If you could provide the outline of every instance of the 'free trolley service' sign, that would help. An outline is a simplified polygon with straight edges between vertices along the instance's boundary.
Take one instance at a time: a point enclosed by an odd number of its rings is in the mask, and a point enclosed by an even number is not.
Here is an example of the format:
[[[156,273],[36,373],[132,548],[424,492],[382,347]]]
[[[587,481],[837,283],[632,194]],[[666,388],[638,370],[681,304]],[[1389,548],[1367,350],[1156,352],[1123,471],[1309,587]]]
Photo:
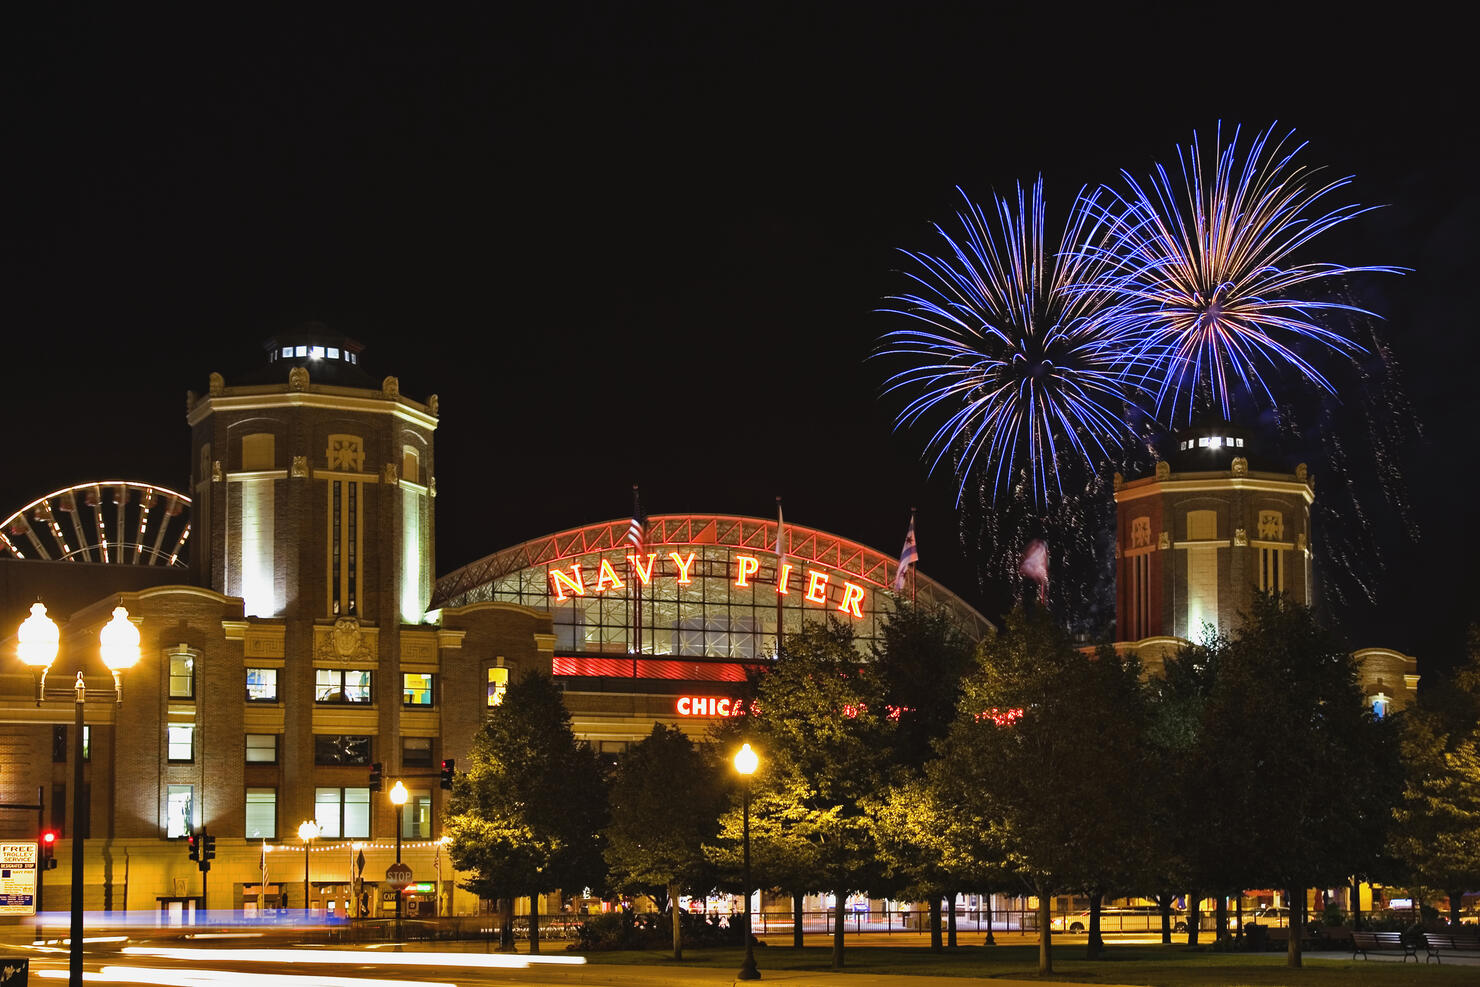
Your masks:
[[[38,844],[34,841],[24,842],[0,842],[0,915],[34,915],[36,911],[36,895]]]

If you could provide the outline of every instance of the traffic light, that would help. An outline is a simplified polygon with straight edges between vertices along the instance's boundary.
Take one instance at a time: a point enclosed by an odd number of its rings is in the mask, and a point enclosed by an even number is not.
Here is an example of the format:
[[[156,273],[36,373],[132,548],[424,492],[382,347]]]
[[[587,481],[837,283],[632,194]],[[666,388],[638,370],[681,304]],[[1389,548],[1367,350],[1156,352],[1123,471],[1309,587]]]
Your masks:
[[[216,855],[216,836],[203,833],[202,839],[203,843],[202,861],[208,861],[215,859]]]
[[[200,853],[201,850],[199,838],[196,833],[192,832],[187,838],[189,857],[190,861],[200,861],[201,858]]]
[[[382,790],[383,784],[383,767],[381,762],[375,762],[370,765],[369,787],[369,791],[374,792],[378,792]]]
[[[55,842],[57,835],[55,831],[47,831],[42,834],[40,843],[41,869],[54,869],[57,865],[55,858]]]
[[[455,763],[455,759],[443,759],[441,765],[440,788],[450,790],[452,787],[453,776]]]

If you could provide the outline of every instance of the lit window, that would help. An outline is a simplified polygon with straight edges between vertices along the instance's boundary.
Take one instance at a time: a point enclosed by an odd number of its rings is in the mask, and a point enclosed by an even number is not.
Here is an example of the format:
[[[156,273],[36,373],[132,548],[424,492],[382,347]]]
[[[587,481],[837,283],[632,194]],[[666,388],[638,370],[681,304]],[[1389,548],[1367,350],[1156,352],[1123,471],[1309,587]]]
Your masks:
[[[90,725],[84,725],[82,739],[82,755],[85,762],[90,760]]]
[[[430,839],[431,794],[429,790],[413,790],[408,792],[407,802],[402,806],[403,820],[403,833],[406,838]]]
[[[1198,437],[1197,443],[1199,448],[1206,448],[1209,444],[1209,437]]]
[[[315,669],[315,702],[325,704],[367,704],[371,702],[371,674],[370,670],[345,669]]]
[[[1223,442],[1224,446],[1230,448],[1234,447],[1234,441],[1232,437],[1224,437]]]
[[[276,798],[277,792],[275,788],[247,788],[245,795],[245,833],[248,838],[259,839],[276,839]]]
[[[1244,439],[1240,437],[1236,439],[1236,446],[1240,448],[1244,447]]]
[[[315,794],[315,820],[318,825],[320,838],[369,838],[370,796],[368,787],[360,788],[317,788]]]
[[[403,673],[403,706],[433,706],[433,687],[434,675],[427,673]]]
[[[434,766],[433,753],[433,738],[427,737],[402,737],[402,754],[401,763],[403,768],[414,767],[430,767]]]
[[[193,687],[194,683],[193,656],[187,652],[169,655],[169,680],[170,698],[174,699],[178,698],[189,699],[194,697]]]
[[[309,351],[308,354],[310,358],[318,359],[324,356],[323,347],[315,345],[309,347]]]
[[[1390,699],[1386,695],[1379,693],[1371,698],[1371,706],[1374,716],[1379,719],[1384,718],[1389,711],[1390,703]]]
[[[487,672],[487,706],[491,707],[501,704],[507,689],[509,678],[509,669],[505,667],[490,667]]]
[[[168,760],[172,762],[193,762],[193,747],[194,725],[171,725],[167,727],[168,741]]]
[[[293,347],[283,347],[281,351],[281,358],[289,358],[293,356]]]
[[[1209,445],[1213,448],[1220,448],[1222,444],[1222,438],[1214,435],[1209,441]]]
[[[193,808],[193,785],[168,785],[167,790],[166,815],[165,825],[167,838],[183,838],[189,835],[194,825]]]
[[[278,759],[277,743],[278,737],[274,734],[246,734],[246,763],[275,764]]]
[[[248,702],[278,702],[278,670],[274,668],[247,668],[246,673],[246,697]]]
[[[295,346],[295,356],[302,357],[307,355],[307,346]]]
[[[330,359],[339,359],[340,355],[340,350],[336,347],[328,347],[326,350],[326,356]]]

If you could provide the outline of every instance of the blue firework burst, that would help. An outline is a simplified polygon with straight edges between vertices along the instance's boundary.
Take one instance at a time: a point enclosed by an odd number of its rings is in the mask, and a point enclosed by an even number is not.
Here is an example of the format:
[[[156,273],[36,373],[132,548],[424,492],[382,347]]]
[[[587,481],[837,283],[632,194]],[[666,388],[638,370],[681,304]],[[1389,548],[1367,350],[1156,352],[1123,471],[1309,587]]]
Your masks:
[[[983,208],[967,199],[955,235],[936,225],[945,249],[938,253],[903,251],[915,267],[904,272],[914,283],[912,292],[888,297],[884,312],[907,320],[908,325],[883,334],[877,355],[906,363],[885,380],[885,391],[910,395],[895,423],[899,429],[928,420],[935,428],[928,445],[933,454],[932,472],[950,458],[963,491],[980,468],[995,494],[1010,485],[1026,484],[1039,502],[1064,493],[1063,469],[1080,463],[1093,469],[1126,434],[1120,370],[1125,344],[1114,337],[1128,322],[1092,319],[1110,298],[1105,268],[1109,254],[1087,248],[1107,226],[1108,212],[1078,199],[1055,250],[1047,250],[1042,178],[1027,192],[1019,185],[1015,201],[1004,197],[995,201],[995,224]]]
[[[1229,419],[1236,399],[1246,394],[1256,405],[1276,406],[1275,378],[1289,371],[1331,394],[1335,388],[1313,361],[1325,356],[1352,357],[1363,349],[1322,316],[1340,310],[1372,314],[1332,297],[1340,279],[1358,272],[1398,272],[1397,268],[1299,260],[1309,243],[1371,208],[1333,202],[1352,177],[1323,180],[1319,170],[1295,163],[1304,145],[1265,129],[1241,154],[1238,127],[1224,147],[1221,125],[1211,154],[1205,157],[1195,134],[1190,146],[1179,147],[1177,172],[1158,165],[1145,183],[1124,171],[1125,192],[1106,189],[1094,205],[1111,235],[1090,250],[1105,259],[1109,281],[1083,282],[1071,289],[1103,301],[1108,287],[1114,303],[1097,314],[1095,322],[1126,345],[1126,376],[1154,397],[1155,413],[1169,423],[1191,417],[1197,392],[1205,392]]]

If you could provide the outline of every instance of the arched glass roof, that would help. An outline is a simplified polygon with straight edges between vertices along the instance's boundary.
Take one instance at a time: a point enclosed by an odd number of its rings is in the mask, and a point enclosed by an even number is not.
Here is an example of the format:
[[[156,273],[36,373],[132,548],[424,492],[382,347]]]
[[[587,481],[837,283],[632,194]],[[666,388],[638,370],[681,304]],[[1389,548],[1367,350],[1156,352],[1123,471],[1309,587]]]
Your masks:
[[[650,517],[641,552],[629,540],[631,519],[611,520],[535,539],[494,554],[438,579],[432,609],[451,608],[486,601],[511,602],[553,612],[557,654],[643,654],[754,661],[774,653],[778,613],[784,633],[829,616],[851,622],[862,650],[880,634],[879,619],[893,610],[897,558],[817,529],[785,523],[780,557],[776,552],[777,520],[719,515],[663,515]],[[991,626],[981,614],[937,582],[911,568],[901,595],[924,605],[945,607],[974,639],[983,636]]]

